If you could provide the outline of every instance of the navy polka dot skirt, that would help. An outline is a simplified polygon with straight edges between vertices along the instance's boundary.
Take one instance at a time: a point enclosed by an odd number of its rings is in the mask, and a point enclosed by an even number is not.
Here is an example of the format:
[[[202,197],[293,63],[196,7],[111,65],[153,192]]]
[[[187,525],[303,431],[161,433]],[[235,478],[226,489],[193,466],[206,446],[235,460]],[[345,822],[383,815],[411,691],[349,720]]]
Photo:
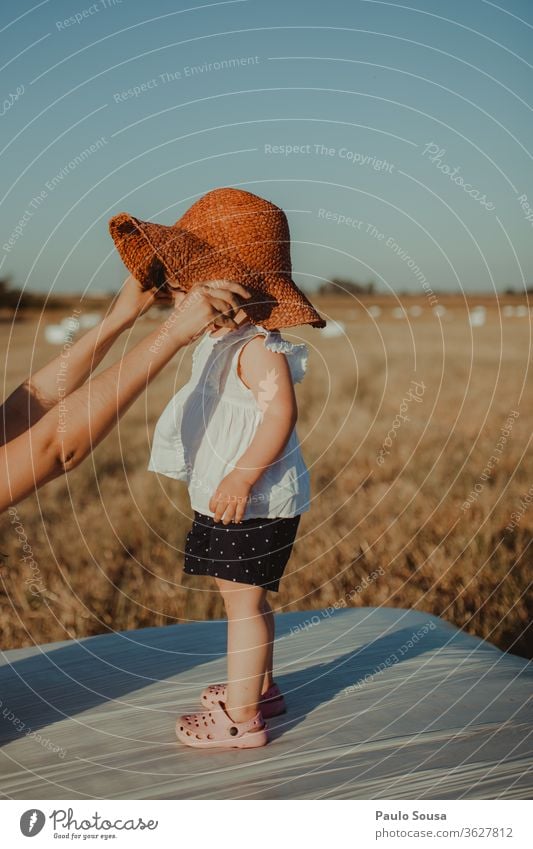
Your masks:
[[[301,516],[286,518],[254,518],[226,525],[194,510],[194,518],[192,526],[186,537],[185,548],[184,570],[187,574],[212,576],[239,583],[261,586],[276,593],[279,589],[279,583],[290,556]]]

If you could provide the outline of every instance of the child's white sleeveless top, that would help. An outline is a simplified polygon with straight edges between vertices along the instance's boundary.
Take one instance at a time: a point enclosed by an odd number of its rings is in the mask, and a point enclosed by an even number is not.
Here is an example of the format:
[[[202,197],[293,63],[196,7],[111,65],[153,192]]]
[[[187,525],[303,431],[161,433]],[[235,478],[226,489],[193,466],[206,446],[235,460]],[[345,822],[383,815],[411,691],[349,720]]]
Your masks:
[[[209,502],[219,483],[233,468],[251,442],[262,419],[262,410],[275,388],[275,376],[266,379],[259,395],[259,403],[237,373],[237,362],[242,346],[254,336],[264,335],[266,348],[286,354],[293,382],[301,382],[306,371],[308,352],[306,344],[294,344],[282,338],[279,331],[268,331],[260,326],[246,324],[217,338],[206,332],[193,351],[191,378],[169,402],[156,425],[148,470],[187,482],[192,509],[213,517]],[[252,489],[243,518],[268,517],[292,517],[310,509],[310,490],[309,473],[302,456],[296,432],[294,428],[283,451],[264,472]]]

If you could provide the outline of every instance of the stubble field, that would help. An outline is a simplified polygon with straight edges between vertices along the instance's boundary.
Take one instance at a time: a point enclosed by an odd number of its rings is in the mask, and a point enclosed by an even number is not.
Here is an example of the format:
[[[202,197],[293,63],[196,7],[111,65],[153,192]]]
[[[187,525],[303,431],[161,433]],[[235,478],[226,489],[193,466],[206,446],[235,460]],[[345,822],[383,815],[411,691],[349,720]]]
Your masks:
[[[315,303],[323,313],[345,322],[345,333],[332,339],[309,327],[283,331],[286,339],[310,343],[309,372],[297,389],[299,416],[297,428],[312,479],[313,509],[304,515],[280,593],[271,599],[279,611],[380,605],[427,610],[511,652],[532,657],[530,569],[533,559],[533,458],[531,450],[531,315],[506,318],[495,300],[474,298],[469,304],[486,303],[486,322],[470,327],[467,305],[461,298],[442,300],[447,313],[437,316],[423,299],[404,299],[407,306],[419,305],[423,313],[398,320],[391,312],[399,303],[375,297],[362,302],[337,298]],[[188,378],[192,348],[180,353],[90,458],[66,478],[55,481],[0,519],[1,550],[0,619],[2,649],[120,630],[224,616],[222,604],[211,580],[182,576],[182,548],[192,515],[185,486],[146,471],[153,425],[170,397]],[[44,342],[43,324],[54,319],[39,316],[2,326],[2,344],[6,363],[5,394],[59,350]],[[152,329],[153,317],[137,323],[130,342]],[[368,315],[368,305],[381,305],[380,316]],[[120,355],[121,341],[103,365]]]

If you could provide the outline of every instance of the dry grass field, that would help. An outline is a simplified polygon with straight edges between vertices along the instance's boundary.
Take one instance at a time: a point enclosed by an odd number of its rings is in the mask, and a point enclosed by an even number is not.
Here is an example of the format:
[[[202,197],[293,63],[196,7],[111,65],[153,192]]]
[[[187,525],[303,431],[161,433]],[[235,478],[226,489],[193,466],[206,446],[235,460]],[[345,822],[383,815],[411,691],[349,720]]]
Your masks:
[[[346,334],[333,339],[310,327],[284,331],[285,338],[310,343],[309,373],[297,390],[300,414],[297,428],[312,478],[313,508],[303,518],[281,592],[272,599],[279,610],[381,605],[426,610],[513,653],[532,656],[530,579],[533,556],[533,492],[531,344],[531,316],[503,317],[501,308],[508,299],[471,298],[469,304],[486,303],[488,316],[483,326],[471,327],[463,298],[438,298],[449,312],[438,318],[423,299],[403,299],[407,305],[420,304],[423,314],[399,320],[390,313],[398,302],[376,296],[359,302],[337,299],[316,302],[321,312],[345,322]],[[182,575],[182,549],[191,514],[185,485],[146,472],[151,434],[166,401],[189,376],[190,349],[170,364],[88,461],[64,479],[56,480],[16,508],[35,563],[29,571],[10,515],[0,518],[2,565],[0,623],[3,649],[120,630],[224,616],[214,583]],[[59,351],[43,341],[44,316],[1,325],[6,367],[4,390],[7,394],[33,369]],[[131,339],[137,339],[154,325],[149,317],[136,326]],[[364,307],[380,303],[382,315],[373,318]],[[120,354],[120,341],[103,365]]]

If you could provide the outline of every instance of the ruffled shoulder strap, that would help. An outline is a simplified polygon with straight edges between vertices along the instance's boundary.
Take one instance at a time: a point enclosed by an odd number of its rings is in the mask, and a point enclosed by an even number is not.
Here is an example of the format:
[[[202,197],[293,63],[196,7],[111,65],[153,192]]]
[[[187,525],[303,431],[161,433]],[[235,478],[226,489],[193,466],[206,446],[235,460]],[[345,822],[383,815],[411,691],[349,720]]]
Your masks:
[[[270,331],[260,326],[255,326],[254,331],[254,336],[259,332],[265,336],[265,346],[270,350],[286,355],[294,384],[302,381],[307,369],[308,359],[308,348],[305,343],[295,344],[283,338],[278,330]]]
[[[208,334],[204,333],[197,342],[193,350],[192,355],[191,362],[193,370],[200,358],[205,347],[207,347],[208,341]]]

